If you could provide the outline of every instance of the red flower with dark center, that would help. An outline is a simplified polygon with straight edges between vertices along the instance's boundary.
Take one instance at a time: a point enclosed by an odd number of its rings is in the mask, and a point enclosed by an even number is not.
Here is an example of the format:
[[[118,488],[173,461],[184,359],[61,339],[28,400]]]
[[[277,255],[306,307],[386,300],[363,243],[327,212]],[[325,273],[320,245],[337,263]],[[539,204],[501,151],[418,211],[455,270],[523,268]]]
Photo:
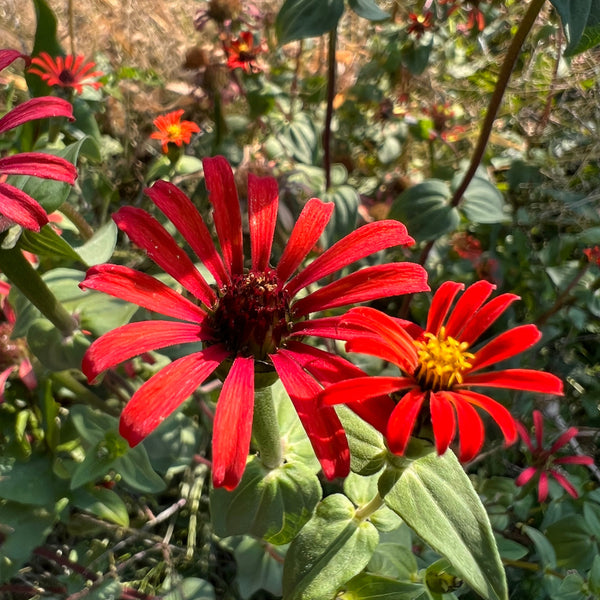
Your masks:
[[[584,249],[583,253],[587,258],[590,263],[600,267],[600,246],[596,245],[596,246]]]
[[[544,502],[547,498],[549,490],[549,476],[553,477],[573,498],[577,498],[578,494],[574,487],[561,472],[561,465],[567,464],[590,465],[594,464],[594,459],[589,456],[555,456],[558,450],[568,444],[570,440],[578,434],[577,428],[571,427],[560,435],[547,450],[543,445],[543,416],[537,409],[533,414],[535,438],[529,436],[528,432],[524,426],[517,421],[516,425],[519,433],[530,452],[532,464],[521,473],[515,482],[519,486],[523,486],[539,475],[538,488],[538,499],[540,503]]]
[[[165,155],[168,151],[168,144],[173,143],[180,147],[184,144],[190,144],[192,133],[197,133],[201,131],[200,127],[194,122],[185,120],[180,120],[185,111],[181,109],[157,117],[153,122],[158,130],[150,135],[151,138],[160,140],[162,144],[162,150]]]
[[[278,207],[278,190],[275,178],[248,176],[248,201],[251,259],[249,267],[244,266],[242,221],[232,169],[223,157],[204,159],[204,173],[222,255],[217,252],[207,226],[189,198],[170,182],[158,181],[145,192],[174,225],[214,278],[215,286],[210,285],[167,231],[148,213],[138,208],[123,207],[113,217],[120,229],[156,263],[182,285],[195,300],[190,300],[149,275],[123,266],[106,264],[90,268],[80,287],[99,290],[178,320],[130,323],[100,337],[87,351],[81,368],[92,382],[102,371],[139,354],[177,344],[204,341],[204,348],[172,362],[140,387],[121,414],[120,431],[132,446],[142,441],[221,365],[220,376],[227,372],[216,410],[213,437],[213,484],[231,489],[237,485],[244,469],[250,443],[254,397],[255,372],[280,377],[293,402],[327,477],[345,476],[349,470],[349,450],[342,426],[332,407],[318,408],[314,398],[322,385],[362,373],[356,367],[334,355],[317,350],[299,340],[307,335],[333,336],[329,319],[309,319],[312,313],[387,296],[427,290],[426,273],[421,266],[410,263],[377,264],[357,271],[309,292],[307,287],[367,256],[391,246],[413,244],[403,225],[396,221],[382,221],[360,227],[313,260],[308,267],[293,275],[317,242],[332,215],[333,204],[310,199],[300,215],[276,268],[269,265]]]
[[[410,24],[407,28],[407,33],[414,35],[418,40],[422,37],[428,29],[431,29],[433,25],[433,15],[431,11],[428,11],[424,14],[409,13]]]
[[[501,334],[476,351],[471,347],[477,340],[519,296],[503,294],[485,303],[495,286],[486,281],[480,281],[467,288],[450,312],[451,306],[457,294],[465,286],[454,282],[445,282],[434,295],[425,330],[413,324],[390,317],[371,308],[354,308],[340,319],[340,335],[347,339],[346,350],[373,355],[397,365],[404,374],[400,377],[360,377],[334,384],[319,393],[325,406],[363,401],[389,393],[398,402],[388,415],[385,433],[391,452],[403,454],[410,438],[417,425],[431,424],[438,454],[446,452],[458,429],[460,433],[460,459],[464,462],[472,460],[481,449],[484,439],[483,424],[473,405],[489,413],[502,430],[507,444],[513,444],[518,436],[514,420],[506,408],[488,396],[472,391],[472,387],[504,388],[562,395],[562,382],[554,375],[536,370],[510,369],[488,372],[479,372],[484,368],[512,357],[533,346],[542,336],[535,325],[518,326]]]
[[[54,58],[45,52],[41,52],[39,56],[32,58],[31,64],[35,66],[29,68],[29,72],[38,75],[51,86],[58,86],[64,88],[71,88],[80,94],[83,92],[83,86],[89,86],[97,89],[102,86],[102,82],[93,80],[103,75],[102,71],[94,71],[96,64],[93,62],[84,63],[85,58],[81,55],[76,56],[72,55],[68,55],[64,57],[60,56]]]
[[[231,70],[238,68],[244,69],[244,71],[256,73],[261,70],[255,63],[257,55],[265,51],[263,45],[255,46],[254,39],[252,33],[248,31],[242,31],[237,38],[231,41],[229,45],[225,45],[224,49],[228,56],[227,65]]]
[[[8,175],[26,175],[66,182],[73,185],[77,176],[76,167],[62,158],[39,152],[26,152],[0,158],[0,232],[16,223],[26,229],[37,231],[48,222],[48,216],[40,204],[23,191],[6,182]],[[27,101],[16,107],[0,118],[0,135],[24,123],[38,119],[59,116],[63,116],[73,120],[72,105],[63,99],[48,97],[39,97]],[[0,52],[0,66],[7,66],[18,58],[24,58],[19,52],[3,48]]]

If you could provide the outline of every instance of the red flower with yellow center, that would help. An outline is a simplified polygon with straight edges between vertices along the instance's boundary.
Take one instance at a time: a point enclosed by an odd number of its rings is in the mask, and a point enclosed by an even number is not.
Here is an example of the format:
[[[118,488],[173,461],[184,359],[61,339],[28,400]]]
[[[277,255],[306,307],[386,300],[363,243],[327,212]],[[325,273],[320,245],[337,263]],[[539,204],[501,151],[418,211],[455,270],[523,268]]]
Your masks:
[[[31,64],[35,66],[29,68],[29,72],[36,74],[46,81],[48,85],[74,89],[77,93],[82,94],[84,86],[89,86],[97,89],[102,86],[102,82],[93,79],[103,75],[102,71],[94,71],[96,64],[92,61],[84,63],[85,59],[83,55],[73,56],[75,55],[59,56],[54,58],[45,52],[41,52],[39,56],[32,59]]]
[[[229,45],[225,45],[224,49],[228,56],[227,65],[231,70],[238,68],[244,69],[244,71],[256,73],[261,70],[255,63],[257,55],[265,51],[262,45],[255,46],[254,39],[252,33],[248,31],[242,31],[238,38],[231,41]]]
[[[170,182],[158,181],[145,192],[181,234],[215,280],[211,286],[160,223],[141,208],[123,207],[113,217],[119,228],[190,294],[183,296],[152,276],[123,266],[107,264],[90,268],[81,288],[99,290],[177,320],[129,323],[98,338],[86,352],[82,367],[90,382],[106,369],[142,353],[178,344],[203,342],[203,348],[174,361],[141,386],[121,414],[120,431],[132,446],[140,442],[222,365],[218,375],[225,377],[216,410],[213,433],[213,485],[233,489],[241,479],[249,449],[253,418],[255,385],[264,385],[254,375],[261,372],[272,379],[279,376],[296,409],[327,477],[345,476],[349,470],[349,449],[343,429],[333,407],[318,408],[315,398],[322,385],[363,373],[344,359],[303,343],[302,338],[309,335],[333,336],[330,317],[310,319],[312,313],[388,296],[427,290],[426,273],[421,266],[410,263],[379,264],[361,269],[311,291],[306,288],[363,258],[388,247],[414,243],[401,223],[392,220],[368,224],[346,236],[294,275],[320,237],[332,215],[333,204],[310,199],[298,219],[276,268],[269,265],[278,207],[278,190],[275,178],[248,176],[248,203],[251,257],[249,266],[244,264],[242,221],[232,169],[223,157],[204,159],[204,173],[221,253],[217,252],[207,226],[189,198]]]
[[[332,385],[321,392],[320,397],[325,406],[364,401],[389,393],[397,402],[388,413],[384,432],[391,452],[403,454],[412,434],[424,426],[431,425],[438,454],[446,451],[458,431],[460,435],[460,459],[465,462],[473,459],[480,450],[484,440],[483,423],[474,407],[478,407],[489,413],[502,430],[507,444],[511,444],[518,438],[515,421],[506,408],[488,396],[471,390],[472,387],[504,388],[562,395],[562,383],[555,375],[535,370],[515,369],[481,372],[484,368],[519,354],[537,342],[542,335],[534,325],[519,326],[502,333],[477,350],[473,349],[473,344],[519,296],[503,294],[485,303],[495,286],[486,281],[478,281],[465,291],[450,312],[453,301],[464,285],[453,282],[445,282],[434,295],[425,330],[411,323],[390,317],[371,308],[354,308],[339,320],[340,336],[347,339],[347,351],[374,355],[397,365],[404,374],[400,377],[359,377]]]
[[[185,111],[182,109],[157,117],[153,122],[158,131],[151,134],[150,138],[160,140],[162,144],[162,150],[165,155],[168,151],[168,144],[173,143],[180,147],[184,144],[190,144],[192,133],[199,133],[202,129],[194,122],[185,120],[180,121]]]
[[[432,28],[433,24],[433,15],[431,11],[428,11],[424,14],[409,13],[410,24],[407,28],[407,34],[414,34],[417,39],[419,39],[424,35],[427,30]]]

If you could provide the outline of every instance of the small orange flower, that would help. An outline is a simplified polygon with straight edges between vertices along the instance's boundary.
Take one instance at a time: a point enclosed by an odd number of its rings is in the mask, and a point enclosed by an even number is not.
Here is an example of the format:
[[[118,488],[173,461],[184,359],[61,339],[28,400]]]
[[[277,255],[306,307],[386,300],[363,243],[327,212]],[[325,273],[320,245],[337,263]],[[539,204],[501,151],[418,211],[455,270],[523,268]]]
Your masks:
[[[180,121],[185,110],[181,109],[157,117],[153,122],[158,131],[152,133],[150,137],[161,141],[162,145],[162,150],[165,155],[168,151],[168,143],[171,142],[181,147],[183,143],[189,144],[193,133],[197,133],[201,131],[200,127],[194,122],[185,120]]]
[[[103,76],[102,72],[93,70],[97,65],[93,62],[84,63],[84,57],[81,55],[76,56],[72,55],[68,55],[64,57],[60,56],[54,58],[45,52],[41,52],[39,56],[32,59],[31,64],[35,66],[30,68],[29,72],[38,75],[51,86],[57,86],[74,89],[77,93],[81,94],[83,90],[83,86],[87,85],[97,89],[102,86],[102,82],[92,80],[93,78]]]

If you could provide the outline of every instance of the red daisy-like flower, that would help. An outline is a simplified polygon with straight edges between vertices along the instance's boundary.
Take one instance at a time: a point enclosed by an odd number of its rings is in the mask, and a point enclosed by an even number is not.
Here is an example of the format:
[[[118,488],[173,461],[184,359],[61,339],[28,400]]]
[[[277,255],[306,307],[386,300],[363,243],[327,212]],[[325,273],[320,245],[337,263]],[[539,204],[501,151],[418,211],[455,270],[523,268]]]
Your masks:
[[[591,465],[595,462],[591,456],[556,456],[557,451],[568,444],[571,439],[578,435],[578,428],[572,427],[561,434],[547,450],[543,445],[543,417],[540,411],[534,410],[533,415],[535,437],[530,437],[526,428],[520,422],[516,423],[518,431],[530,452],[532,465],[526,468],[514,482],[519,486],[523,486],[539,475],[538,488],[538,499],[540,503],[544,502],[547,498],[549,490],[549,476],[553,477],[573,498],[577,498],[578,494],[574,487],[560,471],[561,466],[567,464]]]
[[[241,67],[244,71],[256,73],[261,70],[255,63],[257,55],[265,51],[262,44],[255,46],[254,38],[252,33],[248,31],[241,31],[238,38],[231,41],[228,45],[224,45],[224,49],[228,56],[227,65],[231,70]]]
[[[160,140],[162,145],[162,150],[165,155],[168,151],[168,144],[173,143],[180,147],[184,144],[190,144],[192,133],[199,133],[202,129],[194,122],[181,119],[185,111],[181,109],[157,117],[153,122],[158,131],[151,134],[150,138]]]
[[[587,258],[590,263],[600,267],[600,246],[596,245],[596,246],[583,249],[583,253]]]
[[[59,86],[63,88],[71,88],[80,94],[83,92],[83,86],[89,86],[97,89],[102,86],[102,82],[93,79],[103,75],[102,71],[95,71],[96,64],[92,61],[84,63],[85,59],[83,55],[73,56],[75,55],[59,56],[54,58],[45,52],[41,52],[39,56],[32,58],[31,64],[35,66],[29,68],[29,72],[39,76],[51,86]]]
[[[460,459],[464,462],[472,460],[481,449],[484,439],[483,423],[474,406],[488,412],[500,427],[508,445],[517,439],[515,421],[506,408],[488,396],[471,390],[472,387],[504,388],[562,395],[562,382],[554,375],[536,370],[510,369],[488,372],[479,372],[484,368],[512,357],[528,349],[542,337],[535,325],[524,325],[506,331],[476,350],[471,347],[518,296],[506,293],[486,302],[495,286],[486,281],[479,281],[467,288],[450,312],[451,306],[463,285],[455,282],[445,282],[434,295],[425,329],[366,307],[352,309],[340,321],[340,330],[346,327],[346,332],[339,331],[347,339],[346,350],[376,356],[397,365],[404,374],[400,377],[381,376],[373,377],[360,377],[334,384],[321,392],[320,397],[325,406],[366,400],[389,393],[398,401],[389,414],[384,432],[391,452],[402,455],[417,425],[431,424],[438,454],[446,451],[458,431],[460,435]]]
[[[27,175],[74,184],[77,174],[75,166],[62,158],[39,152],[26,152],[0,158],[0,232],[15,223],[24,228],[37,231],[48,222],[47,214],[38,202],[21,190],[6,182],[9,175]],[[62,116],[73,119],[72,107],[70,103],[62,99],[51,97],[41,97],[29,100],[16,107],[0,118],[0,135],[24,123],[38,119],[58,116]],[[0,49],[0,66],[6,67],[18,58],[24,58],[18,51],[7,49]]]
[[[418,40],[422,37],[428,29],[431,29],[433,25],[433,15],[431,11],[427,11],[426,13],[422,14],[410,13],[409,16],[410,23],[407,29],[407,33],[414,35]]]
[[[247,268],[244,263],[242,221],[233,173],[225,157],[204,158],[204,174],[221,251],[219,255],[204,221],[188,197],[170,182],[158,181],[145,192],[181,234],[215,280],[215,286],[210,285],[162,225],[141,208],[123,207],[113,217],[119,227],[194,298],[193,302],[150,275],[122,266],[108,264],[92,267],[80,287],[102,291],[178,320],[130,323],[100,337],[86,352],[82,367],[90,382],[106,369],[142,353],[176,344],[203,342],[205,347],[169,364],[140,387],[123,410],[119,430],[132,446],[142,441],[222,364],[220,375],[227,372],[216,408],[213,436],[213,485],[233,489],[241,478],[249,450],[254,404],[255,373],[264,372],[280,377],[293,402],[327,477],[344,476],[349,470],[349,447],[341,424],[332,407],[318,408],[314,400],[323,383],[362,374],[356,367],[334,355],[312,347],[299,340],[306,335],[332,335],[329,319],[309,319],[312,313],[388,296],[427,290],[426,273],[421,266],[410,263],[379,264],[361,269],[309,292],[308,286],[375,252],[393,246],[413,243],[404,226],[396,221],[382,221],[360,227],[313,260],[310,265],[294,275],[325,229],[333,210],[333,204],[311,198],[300,215],[276,268],[269,265],[278,207],[278,188],[275,178],[248,176],[248,202],[251,260]]]

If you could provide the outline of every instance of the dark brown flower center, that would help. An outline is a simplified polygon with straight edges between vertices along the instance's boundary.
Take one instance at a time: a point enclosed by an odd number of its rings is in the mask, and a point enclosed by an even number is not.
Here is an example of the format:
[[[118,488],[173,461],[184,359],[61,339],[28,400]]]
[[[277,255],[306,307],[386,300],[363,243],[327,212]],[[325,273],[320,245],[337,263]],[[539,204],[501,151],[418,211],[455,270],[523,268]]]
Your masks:
[[[63,69],[60,73],[58,77],[58,78],[62,83],[66,85],[73,84],[75,80],[75,78],[71,70],[67,69]]]
[[[280,284],[280,280],[274,270],[270,269],[265,272],[256,273],[251,271],[242,275],[235,276],[231,284],[222,288],[219,294],[220,298],[217,306],[210,318],[210,324],[216,333],[216,337],[230,350],[238,355],[253,356],[260,361],[266,359],[268,354],[273,352],[279,348],[283,339],[287,336],[291,322],[291,315],[289,305],[289,296]]]

